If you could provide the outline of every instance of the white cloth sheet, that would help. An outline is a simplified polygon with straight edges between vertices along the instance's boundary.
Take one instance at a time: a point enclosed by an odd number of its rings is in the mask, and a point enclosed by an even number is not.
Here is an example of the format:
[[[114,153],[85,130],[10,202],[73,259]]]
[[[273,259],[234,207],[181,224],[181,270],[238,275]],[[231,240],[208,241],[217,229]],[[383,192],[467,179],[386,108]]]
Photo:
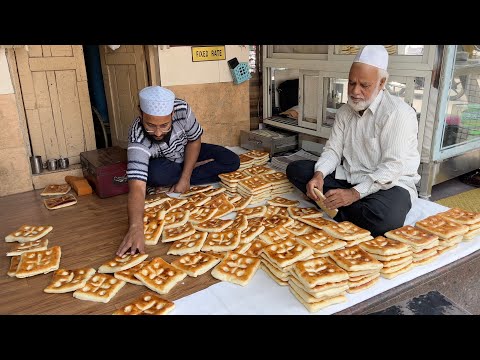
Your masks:
[[[243,287],[239,285],[226,282],[221,282],[188,296],[175,301],[176,307],[170,314],[183,315],[239,315],[243,314],[254,315],[324,315],[336,313],[427,273],[431,272],[470,254],[480,249],[480,236],[476,236],[472,241],[460,243],[456,248],[441,255],[432,263],[416,267],[408,272],[389,280],[382,278],[372,287],[356,294],[347,294],[347,301],[342,303],[329,306],[315,313],[310,313],[294,296],[290,291],[288,286],[280,286],[269,277],[263,270],[259,268],[249,284]],[[447,207],[422,199],[418,199],[408,214],[404,225],[412,225],[417,221],[448,209]],[[294,200],[300,200],[300,207],[313,207],[311,203],[303,199],[303,194],[297,191],[281,196]]]

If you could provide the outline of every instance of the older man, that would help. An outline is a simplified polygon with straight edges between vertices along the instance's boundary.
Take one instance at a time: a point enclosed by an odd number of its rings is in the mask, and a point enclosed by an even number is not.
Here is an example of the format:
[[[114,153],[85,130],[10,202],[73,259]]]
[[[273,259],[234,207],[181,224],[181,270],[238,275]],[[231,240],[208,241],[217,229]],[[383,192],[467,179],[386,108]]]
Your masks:
[[[240,162],[238,155],[221,146],[201,142],[201,137],[203,130],[189,104],[183,100],[176,98],[173,92],[168,89],[158,86],[149,86],[139,92],[141,115],[134,120],[129,131],[129,142],[127,152],[128,159],[127,172],[129,188],[128,203],[129,229],[117,252],[120,257],[130,248],[133,255],[136,251],[144,252],[143,214],[147,184],[156,187],[169,187],[170,191],[180,193],[187,191],[191,184],[196,185],[219,181],[218,174],[234,171],[239,168]]]
[[[415,184],[421,179],[417,171],[421,159],[417,147],[417,138],[418,126],[415,110],[401,99],[391,95],[384,89],[387,79],[388,53],[382,45],[367,45],[357,54],[350,69],[348,84],[348,103],[338,109],[331,134],[318,161],[296,161],[287,166],[287,175],[291,182],[311,199],[318,200],[312,188],[317,188],[326,195],[325,206],[330,209],[339,209],[334,221],[350,221],[359,226],[369,230],[373,236],[379,236],[392,229],[403,226],[407,214],[418,195]]]

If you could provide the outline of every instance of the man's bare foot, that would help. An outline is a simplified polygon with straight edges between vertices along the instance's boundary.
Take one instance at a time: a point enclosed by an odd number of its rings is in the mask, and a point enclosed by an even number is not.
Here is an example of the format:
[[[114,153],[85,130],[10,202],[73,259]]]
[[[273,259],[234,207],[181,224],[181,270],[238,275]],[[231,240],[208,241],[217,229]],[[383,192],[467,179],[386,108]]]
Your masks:
[[[212,161],[214,161],[214,159],[208,159],[206,160],[197,162],[194,166],[195,169],[196,167],[204,165]]]

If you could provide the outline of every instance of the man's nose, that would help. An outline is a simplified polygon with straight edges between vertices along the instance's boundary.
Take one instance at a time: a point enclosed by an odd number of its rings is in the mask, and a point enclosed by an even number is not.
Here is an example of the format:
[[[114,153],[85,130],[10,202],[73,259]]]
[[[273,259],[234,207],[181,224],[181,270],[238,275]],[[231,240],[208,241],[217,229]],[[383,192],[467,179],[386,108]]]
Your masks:
[[[155,133],[155,136],[159,137],[162,136],[163,132],[157,127],[155,129],[154,135]]]
[[[357,85],[353,87],[352,90],[352,94],[357,95],[361,93],[361,91],[360,86]]]

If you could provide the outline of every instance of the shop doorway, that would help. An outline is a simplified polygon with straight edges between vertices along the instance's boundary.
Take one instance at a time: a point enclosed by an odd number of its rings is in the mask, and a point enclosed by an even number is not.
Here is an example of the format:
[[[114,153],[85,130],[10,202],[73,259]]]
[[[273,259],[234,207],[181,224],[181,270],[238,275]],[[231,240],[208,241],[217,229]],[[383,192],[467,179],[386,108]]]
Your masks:
[[[138,114],[138,91],[149,84],[148,66],[146,56],[146,46],[140,45],[123,45],[119,46],[97,45],[84,45],[84,55],[88,78],[88,83],[94,123],[97,147],[118,146],[126,148],[128,143],[128,130],[132,121]]]

